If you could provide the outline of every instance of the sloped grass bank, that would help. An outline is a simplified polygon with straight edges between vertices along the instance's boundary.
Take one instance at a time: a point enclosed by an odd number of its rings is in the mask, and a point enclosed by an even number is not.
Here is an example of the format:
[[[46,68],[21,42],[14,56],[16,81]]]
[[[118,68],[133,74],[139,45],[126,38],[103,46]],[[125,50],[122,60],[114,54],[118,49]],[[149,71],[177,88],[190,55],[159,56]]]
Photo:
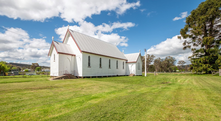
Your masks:
[[[162,74],[155,76],[149,73],[147,77],[140,76],[132,77],[119,77],[97,78],[76,79],[70,80],[63,80],[49,81],[47,77],[35,76],[23,78],[19,77],[14,77],[0,78],[0,120],[73,120],[77,121],[88,120],[145,120],[221,120],[221,78],[217,76],[203,75],[177,74]]]

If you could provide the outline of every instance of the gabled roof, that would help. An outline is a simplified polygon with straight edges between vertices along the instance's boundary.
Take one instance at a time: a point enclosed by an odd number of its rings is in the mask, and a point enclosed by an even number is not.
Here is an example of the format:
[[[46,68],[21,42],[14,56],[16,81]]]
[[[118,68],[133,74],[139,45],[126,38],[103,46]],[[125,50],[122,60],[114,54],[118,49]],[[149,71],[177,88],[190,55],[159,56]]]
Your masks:
[[[93,54],[97,54],[99,55],[111,57],[120,59],[127,60],[123,53],[114,45],[100,40],[89,36],[75,31],[69,29],[68,31],[69,31],[72,37],[76,43],[79,48],[81,52],[91,53]]]
[[[48,55],[50,56],[52,52],[54,46],[56,51],[58,54],[63,54],[75,56],[76,55],[72,52],[74,51],[72,50],[70,45],[69,44],[59,43],[61,42],[52,41],[52,42]]]
[[[127,59],[128,60],[127,63],[136,63],[139,57],[140,53],[133,53],[131,54],[125,54],[125,56]]]

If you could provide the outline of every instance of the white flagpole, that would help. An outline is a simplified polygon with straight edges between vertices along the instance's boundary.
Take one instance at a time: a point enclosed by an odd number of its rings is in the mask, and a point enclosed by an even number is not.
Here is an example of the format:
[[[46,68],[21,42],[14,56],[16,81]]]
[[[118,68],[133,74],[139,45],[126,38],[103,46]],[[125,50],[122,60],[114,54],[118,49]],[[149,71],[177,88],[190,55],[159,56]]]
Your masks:
[[[145,78],[146,76],[146,48],[145,50]]]

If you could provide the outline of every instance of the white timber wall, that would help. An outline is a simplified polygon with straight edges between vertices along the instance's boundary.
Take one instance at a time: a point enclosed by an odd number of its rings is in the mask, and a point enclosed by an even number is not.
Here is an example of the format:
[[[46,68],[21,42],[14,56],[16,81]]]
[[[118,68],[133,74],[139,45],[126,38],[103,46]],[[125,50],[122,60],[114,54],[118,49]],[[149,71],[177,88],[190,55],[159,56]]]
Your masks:
[[[142,62],[141,57],[140,55],[136,63],[136,74],[134,75],[142,75]],[[138,63],[139,63],[139,64],[138,65]],[[138,67],[139,66],[141,67]]]
[[[75,55],[74,68],[74,75],[77,76],[82,76],[82,54],[79,49],[78,47],[70,35],[70,33],[68,33],[66,38],[65,39],[64,43],[69,44],[71,47],[73,51],[76,56]]]
[[[121,75],[126,75],[126,61],[124,60],[117,59],[103,56],[93,54],[85,53],[83,51],[82,55],[83,63],[83,75],[84,77],[95,76],[104,76]],[[88,56],[90,56],[90,67],[88,67]],[[100,57],[102,60],[102,66],[101,69],[99,63],[100,61]],[[111,68],[109,68],[109,58],[111,61]],[[118,70],[116,67],[116,62],[118,60]],[[124,70],[123,67],[123,61],[124,63]]]
[[[136,63],[127,63],[127,75],[134,74],[136,75]]]
[[[75,57],[73,56],[61,54],[59,54],[59,76],[63,75],[64,74],[74,74],[74,61]]]
[[[59,76],[58,71],[59,73],[59,65],[58,67],[59,59],[59,54],[57,54],[57,53],[54,47],[53,46],[52,53],[50,59],[50,76]]]

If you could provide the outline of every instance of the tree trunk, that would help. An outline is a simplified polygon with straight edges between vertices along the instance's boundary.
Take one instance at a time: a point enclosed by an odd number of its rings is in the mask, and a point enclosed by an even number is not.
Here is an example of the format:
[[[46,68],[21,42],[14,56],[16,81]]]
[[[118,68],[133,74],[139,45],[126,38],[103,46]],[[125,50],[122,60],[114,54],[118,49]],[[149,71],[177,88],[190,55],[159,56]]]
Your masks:
[[[7,76],[6,75],[4,71],[3,69],[3,76]]]

